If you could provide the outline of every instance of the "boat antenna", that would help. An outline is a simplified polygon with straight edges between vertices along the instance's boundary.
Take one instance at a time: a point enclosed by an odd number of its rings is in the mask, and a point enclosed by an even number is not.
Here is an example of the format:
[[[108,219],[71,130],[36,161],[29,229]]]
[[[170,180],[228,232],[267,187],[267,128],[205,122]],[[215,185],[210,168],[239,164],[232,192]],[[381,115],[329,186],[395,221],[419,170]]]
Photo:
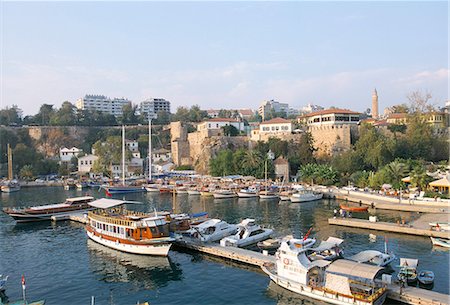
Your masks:
[[[385,248],[385,253],[388,254],[387,242],[388,242],[387,238],[385,235],[385,240],[384,244]]]

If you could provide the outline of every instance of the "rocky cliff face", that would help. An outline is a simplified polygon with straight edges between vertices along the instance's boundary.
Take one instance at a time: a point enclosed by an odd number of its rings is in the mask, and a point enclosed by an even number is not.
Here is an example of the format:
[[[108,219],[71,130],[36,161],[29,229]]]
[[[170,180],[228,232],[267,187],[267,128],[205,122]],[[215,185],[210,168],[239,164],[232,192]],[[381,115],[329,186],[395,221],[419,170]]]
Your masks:
[[[247,148],[249,144],[248,137],[232,137],[214,136],[216,137],[205,138],[195,143],[190,143],[190,154],[193,164],[194,168],[198,173],[203,174],[209,174],[209,164],[210,160],[216,156],[219,151],[226,149],[230,149],[234,150],[240,148]]]

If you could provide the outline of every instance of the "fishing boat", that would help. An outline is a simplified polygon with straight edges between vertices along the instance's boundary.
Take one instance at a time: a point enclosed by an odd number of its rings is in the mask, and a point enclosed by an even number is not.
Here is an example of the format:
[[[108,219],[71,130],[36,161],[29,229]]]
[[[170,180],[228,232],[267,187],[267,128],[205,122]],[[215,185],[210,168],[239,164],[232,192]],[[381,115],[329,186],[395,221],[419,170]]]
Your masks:
[[[308,248],[302,247],[302,239],[297,239],[292,238],[283,240],[275,256],[275,263],[266,263],[262,266],[262,270],[278,285],[296,293],[318,300],[340,305],[354,304],[359,305],[380,305],[384,303],[388,291],[379,283],[378,278],[381,274],[383,268],[342,259],[333,262],[321,259],[312,261],[307,257],[306,253]]]
[[[51,220],[52,216],[56,217],[75,213],[79,213],[86,212],[94,208],[88,204],[94,200],[94,198],[90,196],[67,198],[65,202],[53,204],[38,206],[23,208],[3,208],[3,212],[14,218],[18,222],[25,222],[38,221]]]
[[[116,250],[130,253],[139,254],[163,256],[167,256],[172,243],[175,239],[170,236],[169,225],[165,220],[164,216],[153,215],[145,213],[130,211],[123,209],[123,204],[127,203],[127,201],[102,198],[88,203],[97,210],[88,212],[88,223],[86,226],[86,231],[89,238],[98,243]],[[121,208],[117,212],[117,207]]]
[[[72,178],[68,178],[64,180],[63,185],[63,186],[65,190],[75,189],[76,187],[76,183],[74,179]]]
[[[450,248],[450,240],[441,238],[431,237],[430,236],[433,245],[449,248]]]
[[[238,195],[234,192],[230,190],[226,189],[220,189],[213,192],[213,197],[216,199],[222,199],[238,197],[236,196]]]
[[[308,190],[302,190],[292,194],[290,198],[291,202],[295,203],[300,202],[307,202],[312,201],[319,200],[323,198],[323,193],[318,193]]]
[[[193,226],[189,231],[190,236],[199,240],[203,242],[213,242],[218,241],[223,238],[230,235],[235,234],[238,228],[236,224],[229,224],[226,222],[219,219],[211,219],[197,225]]]
[[[343,210],[351,212],[366,212],[368,210],[368,206],[352,206],[348,205],[340,204],[340,208]]]
[[[420,284],[425,285],[430,285],[434,283],[434,280],[435,276],[433,271],[432,271],[425,270],[418,273],[417,278]]]
[[[20,190],[20,185],[18,181],[13,178],[13,173],[12,169],[13,167],[12,150],[9,143],[7,145],[8,165],[8,180],[3,182],[3,183],[0,188],[1,192],[9,193],[16,192]]]
[[[239,198],[253,198],[258,197],[258,190],[254,188],[247,188],[239,190],[237,194]]]
[[[228,246],[239,247],[243,247],[257,243],[261,241],[269,238],[273,232],[273,229],[263,228],[256,223],[255,219],[248,218],[243,220],[239,225],[238,223],[238,229],[236,234],[231,236],[226,237],[220,240],[220,245],[225,247]]]
[[[416,259],[400,258],[400,266],[399,264],[400,269],[398,274],[397,277],[399,281],[403,282],[407,282],[408,284],[412,284],[416,282],[417,280],[417,272],[418,260]]]

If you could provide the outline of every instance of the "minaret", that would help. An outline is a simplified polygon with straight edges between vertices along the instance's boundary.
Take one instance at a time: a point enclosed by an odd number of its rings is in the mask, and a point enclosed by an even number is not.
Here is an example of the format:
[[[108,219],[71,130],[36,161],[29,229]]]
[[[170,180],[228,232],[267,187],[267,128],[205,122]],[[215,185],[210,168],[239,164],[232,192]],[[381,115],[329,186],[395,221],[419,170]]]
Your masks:
[[[377,91],[375,88],[374,91],[372,95],[372,118],[377,119],[379,117],[378,106],[378,98]]]

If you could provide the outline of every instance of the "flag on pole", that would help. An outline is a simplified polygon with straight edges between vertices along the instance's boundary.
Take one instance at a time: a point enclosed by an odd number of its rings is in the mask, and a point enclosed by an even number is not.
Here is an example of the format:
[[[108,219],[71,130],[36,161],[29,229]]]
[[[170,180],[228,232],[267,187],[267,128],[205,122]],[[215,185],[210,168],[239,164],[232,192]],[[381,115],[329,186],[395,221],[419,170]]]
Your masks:
[[[312,227],[311,227],[306,234],[303,239],[305,241],[308,237],[310,234],[312,230]]]
[[[105,190],[106,196],[111,197],[112,197],[112,195],[106,188]]]

